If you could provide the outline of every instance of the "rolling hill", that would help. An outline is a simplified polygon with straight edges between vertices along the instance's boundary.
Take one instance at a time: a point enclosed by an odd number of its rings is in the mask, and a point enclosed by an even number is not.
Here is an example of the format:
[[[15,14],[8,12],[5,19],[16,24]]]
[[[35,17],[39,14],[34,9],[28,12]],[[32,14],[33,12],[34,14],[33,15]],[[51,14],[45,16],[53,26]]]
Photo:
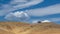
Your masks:
[[[31,24],[27,23],[17,22],[0,22],[0,34],[60,34],[60,24],[56,24],[51,22],[47,23],[49,22],[43,23]]]

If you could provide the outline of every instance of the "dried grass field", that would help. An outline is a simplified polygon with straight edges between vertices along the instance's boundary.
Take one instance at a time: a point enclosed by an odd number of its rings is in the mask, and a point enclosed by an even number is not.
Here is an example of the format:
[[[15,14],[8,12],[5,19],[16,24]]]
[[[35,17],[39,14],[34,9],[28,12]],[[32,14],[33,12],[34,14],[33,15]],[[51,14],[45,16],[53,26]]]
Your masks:
[[[60,25],[59,24],[51,23],[44,23],[32,24],[19,22],[0,22],[0,34],[60,34]]]

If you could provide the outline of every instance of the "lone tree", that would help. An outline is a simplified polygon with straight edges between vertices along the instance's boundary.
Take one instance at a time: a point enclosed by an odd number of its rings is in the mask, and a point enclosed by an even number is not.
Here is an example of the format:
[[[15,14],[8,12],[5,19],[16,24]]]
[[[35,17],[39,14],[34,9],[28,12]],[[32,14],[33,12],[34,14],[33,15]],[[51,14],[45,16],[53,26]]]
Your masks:
[[[38,21],[38,23],[41,23],[41,21]]]

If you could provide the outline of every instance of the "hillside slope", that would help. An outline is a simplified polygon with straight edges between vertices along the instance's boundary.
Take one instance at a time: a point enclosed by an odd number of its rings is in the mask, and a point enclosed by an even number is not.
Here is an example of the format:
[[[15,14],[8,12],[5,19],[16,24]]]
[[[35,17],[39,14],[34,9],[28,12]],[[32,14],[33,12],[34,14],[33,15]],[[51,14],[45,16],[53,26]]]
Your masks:
[[[60,34],[60,25],[53,23],[42,23],[38,24],[32,26],[34,27],[32,30],[30,34]]]
[[[51,23],[44,23],[32,24],[27,23],[15,22],[0,22],[0,34],[60,34],[60,25],[59,24]]]

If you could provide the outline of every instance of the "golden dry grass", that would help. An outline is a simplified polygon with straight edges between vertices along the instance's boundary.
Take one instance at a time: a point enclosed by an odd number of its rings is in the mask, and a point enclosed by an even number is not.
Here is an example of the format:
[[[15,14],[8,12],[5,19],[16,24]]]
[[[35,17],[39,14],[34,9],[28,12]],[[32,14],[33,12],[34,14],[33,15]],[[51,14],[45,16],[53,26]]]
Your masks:
[[[25,23],[17,22],[0,22],[0,34],[60,34],[60,25],[59,24],[51,23],[46,23],[34,24]]]

